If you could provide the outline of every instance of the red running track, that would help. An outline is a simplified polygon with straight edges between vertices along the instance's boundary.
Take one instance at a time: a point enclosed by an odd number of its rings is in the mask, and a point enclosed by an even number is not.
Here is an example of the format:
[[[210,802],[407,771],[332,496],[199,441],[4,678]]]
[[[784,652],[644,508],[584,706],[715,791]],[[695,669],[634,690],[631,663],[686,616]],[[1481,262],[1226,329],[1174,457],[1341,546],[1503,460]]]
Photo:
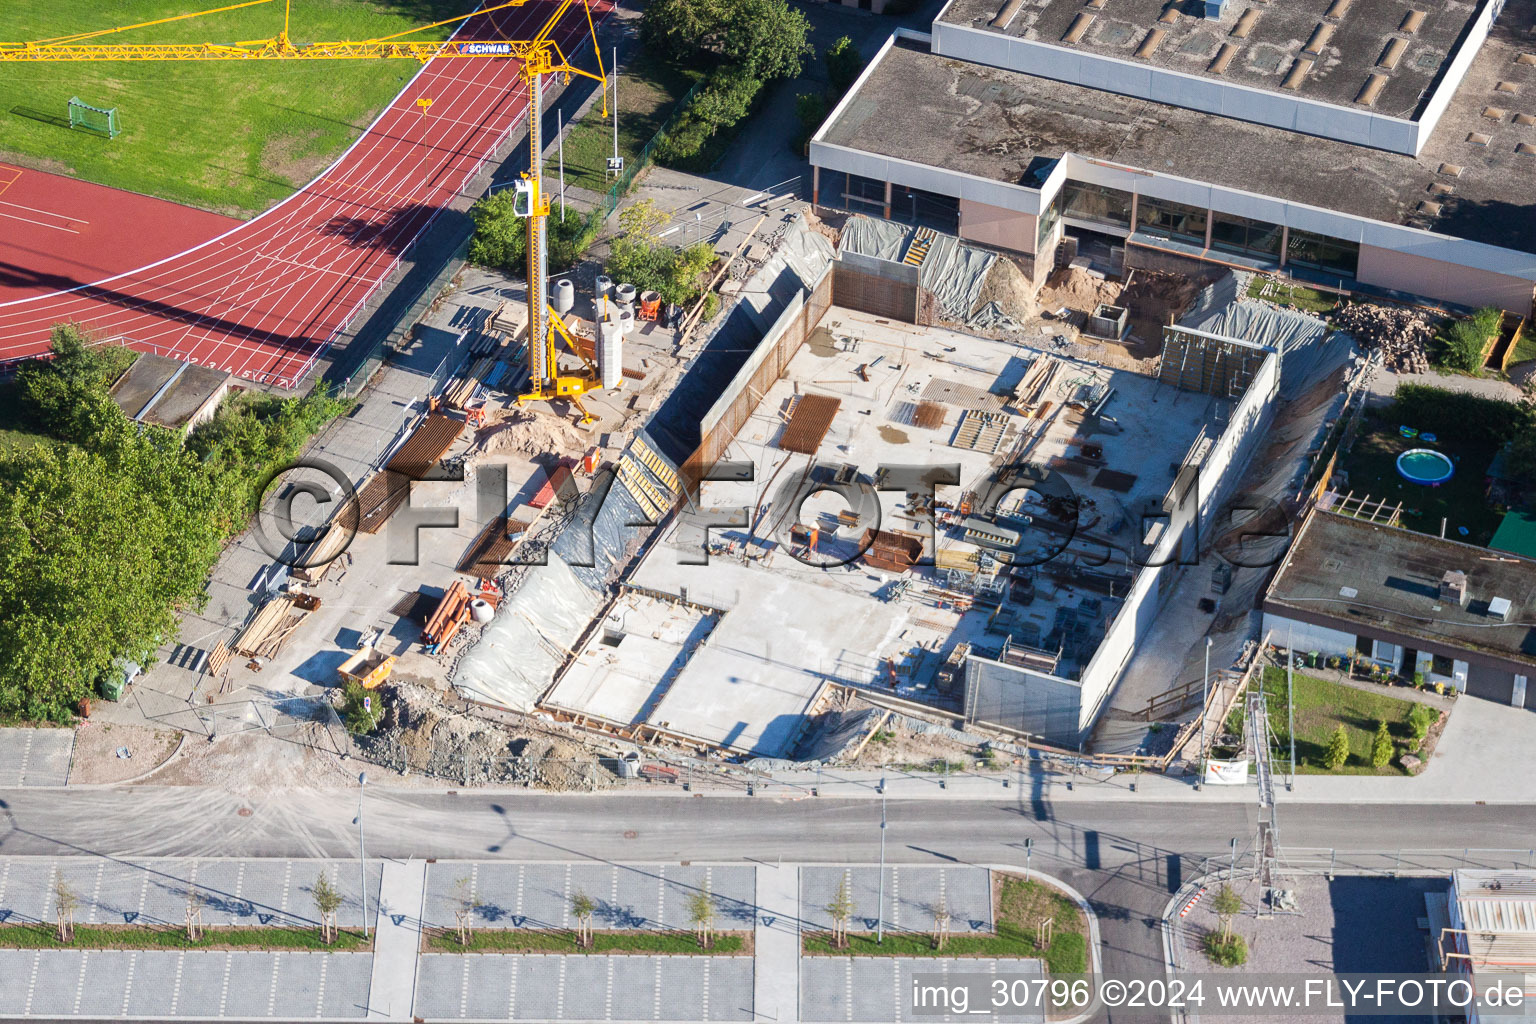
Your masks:
[[[41,171],[0,163],[0,304],[62,291],[165,259],[241,225],[240,220],[117,189]]]
[[[280,387],[298,387],[321,353],[395,268],[402,251],[417,238],[519,124],[528,102],[515,59],[475,58],[431,60],[339,160],[298,193],[259,216],[199,246],[136,270],[53,294],[0,303],[0,362],[43,353],[53,323],[78,322],[101,338],[227,370],[243,378]],[[528,39],[554,11],[554,0],[533,0],[526,6],[469,19],[456,39]],[[586,20],[577,6],[554,35],[569,55],[588,36]],[[592,0],[594,20],[607,16],[614,0]],[[429,116],[419,112],[417,98],[432,98]]]

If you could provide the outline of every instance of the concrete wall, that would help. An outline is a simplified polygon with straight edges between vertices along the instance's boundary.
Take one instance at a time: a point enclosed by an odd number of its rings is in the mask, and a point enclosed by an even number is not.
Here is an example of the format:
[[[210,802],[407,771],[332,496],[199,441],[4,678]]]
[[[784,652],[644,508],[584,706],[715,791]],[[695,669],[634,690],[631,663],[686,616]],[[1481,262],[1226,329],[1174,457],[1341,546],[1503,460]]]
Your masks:
[[[1037,215],[1019,212],[969,199],[961,198],[959,202],[959,236],[963,239],[977,242],[988,246],[1030,254],[1035,253],[1039,220]]]
[[[989,659],[972,656],[966,662],[965,718],[968,722],[992,725],[1038,737],[1055,746],[1077,747],[1081,738],[1082,690],[1075,682],[1033,672]]]
[[[1405,252],[1363,245],[1360,249],[1357,279],[1363,283],[1472,307],[1493,306],[1528,317],[1532,310],[1533,283],[1528,280],[1487,270],[1466,267]]]
[[[1317,651],[1325,655],[1343,656],[1357,645],[1357,635],[1320,625],[1303,622],[1266,611],[1263,615],[1263,624],[1259,634],[1269,634],[1272,643],[1301,651]]]

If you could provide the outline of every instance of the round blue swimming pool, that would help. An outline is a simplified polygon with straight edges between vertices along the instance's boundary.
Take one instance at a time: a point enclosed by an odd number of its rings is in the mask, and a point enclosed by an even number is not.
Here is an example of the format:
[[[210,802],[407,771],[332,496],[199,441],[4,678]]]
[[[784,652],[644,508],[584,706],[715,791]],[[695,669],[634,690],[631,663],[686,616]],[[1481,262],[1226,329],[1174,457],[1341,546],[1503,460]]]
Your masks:
[[[1417,448],[1403,452],[1396,460],[1396,465],[1400,474],[1409,482],[1426,485],[1437,485],[1451,478],[1455,469],[1451,459],[1441,452],[1429,449]]]

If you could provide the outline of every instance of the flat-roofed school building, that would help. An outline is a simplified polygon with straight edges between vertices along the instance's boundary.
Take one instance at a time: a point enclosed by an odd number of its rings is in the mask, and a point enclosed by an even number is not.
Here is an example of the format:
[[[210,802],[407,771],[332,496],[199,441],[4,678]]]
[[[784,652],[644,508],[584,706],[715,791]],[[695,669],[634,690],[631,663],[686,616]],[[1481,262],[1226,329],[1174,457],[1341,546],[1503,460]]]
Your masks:
[[[1170,270],[1190,259],[1272,272],[1347,290],[1416,296],[1468,307],[1491,305],[1529,316],[1536,269],[1536,0],[1286,0],[1210,0],[1201,6],[1146,0],[950,0],[927,33],[899,32],[891,37],[812,139],[813,186],[817,203],[928,223],[1018,255],[1039,283],[1051,271],[1063,231],[1094,232],[1125,246],[1125,265]]]

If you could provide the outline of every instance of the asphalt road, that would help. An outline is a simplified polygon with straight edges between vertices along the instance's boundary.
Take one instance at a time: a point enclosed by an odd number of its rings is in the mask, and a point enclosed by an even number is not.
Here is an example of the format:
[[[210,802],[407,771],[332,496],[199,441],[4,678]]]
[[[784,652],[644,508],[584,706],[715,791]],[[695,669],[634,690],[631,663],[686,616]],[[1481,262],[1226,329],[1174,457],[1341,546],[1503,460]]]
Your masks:
[[[368,789],[364,812],[370,856],[641,862],[724,861],[874,862],[880,857],[880,808],[875,802],[769,797],[564,796]],[[1176,802],[1052,803],[1023,794],[1012,801],[893,801],[888,805],[887,858],[896,863],[1024,864],[1024,838],[1033,838],[1032,866],[1062,878],[1087,896],[1101,919],[1105,971],[1117,974],[1161,974],[1162,952],[1157,925],[1170,894],[1198,871],[1204,858],[1227,856],[1233,838],[1246,845],[1256,828],[1256,809],[1245,805]],[[193,788],[147,787],[114,789],[0,790],[0,855],[351,856],[356,850],[357,792],[297,790],[243,797]],[[1529,847],[1536,832],[1536,806],[1304,804],[1281,808],[1281,838],[1288,845],[1353,850]]]

